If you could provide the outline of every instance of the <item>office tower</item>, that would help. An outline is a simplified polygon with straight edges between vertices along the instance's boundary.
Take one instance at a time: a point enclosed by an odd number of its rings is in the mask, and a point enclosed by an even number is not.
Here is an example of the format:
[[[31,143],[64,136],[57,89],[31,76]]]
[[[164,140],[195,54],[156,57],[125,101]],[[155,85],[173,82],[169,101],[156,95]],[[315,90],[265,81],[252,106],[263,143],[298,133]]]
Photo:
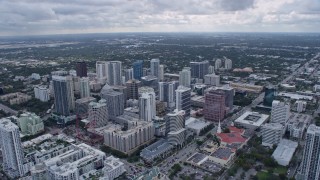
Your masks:
[[[204,76],[208,74],[209,68],[208,70],[209,66],[209,62],[207,61],[203,61],[201,62],[190,62],[191,73],[191,77],[194,78],[204,79]]]
[[[141,76],[142,77],[144,76],[143,71],[143,62],[142,60],[138,60],[133,63],[133,67],[134,79],[141,80]]]
[[[167,107],[172,108],[176,107],[175,106],[176,95],[175,91],[178,87],[179,86],[179,82],[175,81],[171,81],[173,82],[159,82],[159,100],[167,103]]]
[[[158,88],[158,82],[159,82],[157,77],[150,75],[149,76],[145,76],[141,78],[141,82],[143,86],[148,86],[154,88],[156,91]]]
[[[108,114],[110,118],[113,118],[121,115],[124,113],[125,101],[124,93],[115,91],[109,87],[105,87],[109,85],[106,85],[101,91],[101,97],[106,100],[106,102],[108,109]]]
[[[82,98],[89,97],[90,95],[90,89],[89,82],[89,78],[85,77],[81,78],[79,82],[80,88],[80,97]]]
[[[173,111],[175,112],[168,113],[166,117],[165,116],[166,126],[166,134],[168,141],[171,145],[178,146],[183,144],[185,140],[186,136],[185,121],[185,112],[182,110],[178,111],[178,110]]]
[[[143,93],[139,99],[139,114],[140,120],[148,121],[152,121],[152,120],[156,115],[156,106],[155,93],[151,92],[149,93]]]
[[[160,74],[159,75],[160,65],[160,60],[158,59],[152,59],[150,62],[151,75],[157,77],[159,80],[159,76]]]
[[[23,160],[24,156],[23,151],[21,145],[20,135],[19,131],[19,127],[13,123],[8,119],[4,118],[3,117],[0,121],[0,143],[2,151],[3,161],[3,170],[10,178],[15,179],[19,177],[24,175],[23,164]]]
[[[184,69],[183,67],[183,70],[179,72],[179,83],[181,86],[190,87],[191,81],[191,72],[190,68],[185,67]]]
[[[307,103],[306,101],[298,100],[297,100],[294,105],[296,107],[296,111],[300,113],[306,111]]]
[[[117,85],[121,85],[122,83],[122,63],[119,61],[108,61],[106,65],[107,67],[107,83],[112,86]]]
[[[313,124],[311,124],[308,128],[306,134],[306,139],[303,154],[302,162],[301,162],[299,170],[297,174],[297,178],[295,179],[302,180],[313,180],[320,179],[319,167],[320,165],[320,155],[319,157],[320,151],[320,127]]]
[[[220,84],[220,77],[219,75],[211,74],[207,74],[206,76],[205,74],[204,80],[206,85],[219,86]]]
[[[290,105],[289,103],[281,102],[277,100],[275,100],[272,102],[271,117],[271,122],[278,123],[280,123],[284,125],[287,121],[290,115]]]
[[[128,80],[134,79],[134,72],[133,68],[129,68],[131,69],[126,69],[125,72],[125,82],[130,81]]]
[[[35,98],[38,99],[43,102],[48,102],[50,99],[50,90],[45,86],[35,86],[34,89]]]
[[[215,67],[210,65],[208,69],[208,74],[215,74],[215,68],[214,70]]]
[[[87,77],[87,66],[86,62],[77,62],[76,67],[76,75],[79,77]]]
[[[76,76],[72,76],[73,88],[75,94],[80,94],[80,77]]]
[[[91,125],[91,127],[96,128],[101,127],[107,125],[108,121],[108,110],[107,106],[106,101],[105,99],[102,99],[98,102],[91,102],[89,103],[88,112],[88,119]]]
[[[159,68],[159,80],[162,81],[164,80],[164,65],[160,65]]]
[[[265,90],[265,94],[264,98],[263,103],[264,106],[268,106],[271,107],[272,105],[273,100],[275,99],[276,93],[276,91],[277,93],[276,88],[272,87],[266,87]]]
[[[225,64],[224,68],[227,70],[231,70],[232,68],[232,60],[230,59],[225,58]]]
[[[87,117],[89,107],[89,103],[92,102],[96,102],[96,99],[93,97],[88,97],[84,98],[78,99],[75,101],[75,109],[76,113],[79,117],[83,118]]]
[[[234,88],[232,88],[232,87],[228,85],[224,85],[224,86],[215,87],[211,87],[211,88],[205,90],[205,92],[212,90],[220,90],[224,91],[225,95],[225,102],[226,108],[227,106],[229,110],[232,110],[233,109],[233,105],[235,92]]]
[[[190,115],[191,103],[191,88],[186,87],[182,86],[179,86],[175,92],[176,92],[176,108],[178,111],[183,110],[185,111],[185,115],[188,116]]]
[[[138,99],[139,97],[139,95],[138,90],[140,86],[141,88],[141,82],[138,80],[130,80],[126,82],[127,92],[127,99]]]
[[[221,68],[222,63],[221,59],[217,59],[215,62],[215,67],[214,65],[215,69],[216,70],[217,70]]]
[[[105,61],[97,61],[96,64],[96,69],[97,79],[102,79],[107,77],[107,62]]]
[[[212,90],[208,91],[205,95],[204,117],[206,120],[218,122],[223,120],[225,115],[226,110],[225,99],[225,93],[223,90],[219,90],[219,89],[217,90]]]
[[[54,93],[54,98],[55,112],[60,115],[67,116],[69,116],[72,109],[73,111],[75,106],[74,101],[74,97],[73,84],[72,77],[68,76],[53,76],[52,78]]]
[[[262,144],[263,146],[267,146],[272,147],[273,145],[277,145],[280,141],[284,132],[284,127],[282,124],[278,123],[268,123],[261,126]]]

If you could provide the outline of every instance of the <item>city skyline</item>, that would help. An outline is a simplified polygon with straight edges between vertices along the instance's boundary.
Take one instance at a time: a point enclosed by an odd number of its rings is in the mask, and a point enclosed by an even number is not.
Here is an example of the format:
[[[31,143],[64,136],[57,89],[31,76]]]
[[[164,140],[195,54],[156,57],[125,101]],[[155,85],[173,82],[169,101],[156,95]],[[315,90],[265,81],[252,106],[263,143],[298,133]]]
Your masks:
[[[29,1],[24,0],[22,1],[0,1],[0,9],[2,16],[0,20],[0,36],[31,35],[90,33],[127,32],[319,32],[319,22],[317,21],[320,17],[320,2],[313,0],[283,0],[279,1],[275,0],[268,1],[256,0],[225,1],[221,0],[206,1],[186,0],[181,2],[163,1],[106,0],[102,1],[70,1],[66,2],[58,1],[39,1],[35,0]]]

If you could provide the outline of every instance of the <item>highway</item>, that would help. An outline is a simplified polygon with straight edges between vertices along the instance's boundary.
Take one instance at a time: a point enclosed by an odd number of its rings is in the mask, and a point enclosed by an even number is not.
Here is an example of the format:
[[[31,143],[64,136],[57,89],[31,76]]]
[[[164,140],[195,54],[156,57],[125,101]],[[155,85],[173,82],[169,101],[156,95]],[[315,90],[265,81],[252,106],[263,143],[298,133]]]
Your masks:
[[[14,110],[7,106],[0,103],[0,109],[7,113],[9,113],[13,115],[18,115],[18,111]]]

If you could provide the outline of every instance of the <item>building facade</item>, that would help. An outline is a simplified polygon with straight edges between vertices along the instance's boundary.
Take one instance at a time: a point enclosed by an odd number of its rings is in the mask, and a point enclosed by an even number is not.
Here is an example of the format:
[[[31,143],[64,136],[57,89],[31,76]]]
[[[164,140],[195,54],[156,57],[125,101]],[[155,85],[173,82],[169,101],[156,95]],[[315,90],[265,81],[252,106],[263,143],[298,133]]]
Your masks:
[[[142,60],[138,60],[134,62],[133,65],[133,73],[134,79],[140,80],[142,76],[143,77],[144,76],[143,73],[143,62]]]
[[[34,135],[44,131],[44,125],[42,119],[34,113],[31,113],[27,112],[22,114],[21,114],[17,121],[19,126],[21,130],[21,133],[25,135]]]
[[[48,102],[50,99],[50,90],[45,86],[35,86],[34,89],[35,98],[38,99],[43,102]]]
[[[159,100],[163,102],[167,103],[167,107],[171,108],[175,107],[176,95],[175,91],[178,87],[179,86],[179,82],[175,81],[171,81],[173,82],[159,82]]]
[[[77,62],[76,67],[76,75],[79,77],[87,77],[87,66],[86,62],[82,62],[84,61],[80,62]]]
[[[190,115],[191,107],[191,88],[186,87],[182,86],[179,86],[175,92],[176,92],[176,108],[178,111],[183,110],[185,111],[185,115],[188,116]]]
[[[73,111],[75,106],[74,101],[74,94],[72,77],[70,76],[53,76],[52,79],[53,84],[54,98],[55,112],[58,114],[65,116],[69,116],[72,109]]]
[[[201,62],[190,62],[191,73],[191,77],[193,78],[204,79],[204,76],[208,74],[209,68],[208,70],[209,66],[209,62],[207,61],[203,61]]]
[[[190,87],[191,83],[191,72],[190,68],[186,67],[184,68],[183,69],[183,70],[179,72],[179,84],[186,87]]]
[[[126,83],[127,91],[127,99],[138,99],[139,97],[139,95],[138,90],[140,86],[141,88],[141,82],[139,80],[131,79],[132,80],[128,80]]]
[[[150,65],[151,75],[157,77],[158,79],[159,80],[160,71],[159,73],[160,67],[160,60],[158,59],[153,59],[150,61]]]
[[[90,91],[89,78],[85,77],[82,77],[79,81],[79,86],[80,96],[81,98],[90,97]]]
[[[268,123],[261,126],[262,141],[262,145],[264,146],[267,146],[272,147],[273,145],[277,145],[280,141],[283,135],[284,131],[284,127],[282,124],[278,123]]]
[[[107,125],[108,121],[108,110],[106,102],[106,100],[102,99],[98,102],[90,102],[89,104],[88,119],[91,125],[91,127],[96,128],[101,127]]]
[[[280,123],[284,125],[287,121],[290,115],[290,105],[289,103],[281,102],[277,100],[274,100],[272,103],[271,118],[271,122],[278,123]]]
[[[152,120],[156,115],[156,106],[155,93],[151,92],[149,93],[143,93],[139,99],[139,117],[141,120],[148,121],[152,121]]]
[[[121,85],[122,83],[122,63],[119,61],[108,61],[106,65],[107,67],[107,83],[112,86],[117,85]]]
[[[206,120],[218,122],[223,120],[225,116],[226,110],[225,98],[226,96],[224,91],[219,89],[217,90],[212,90],[208,91],[205,95],[204,117]]]

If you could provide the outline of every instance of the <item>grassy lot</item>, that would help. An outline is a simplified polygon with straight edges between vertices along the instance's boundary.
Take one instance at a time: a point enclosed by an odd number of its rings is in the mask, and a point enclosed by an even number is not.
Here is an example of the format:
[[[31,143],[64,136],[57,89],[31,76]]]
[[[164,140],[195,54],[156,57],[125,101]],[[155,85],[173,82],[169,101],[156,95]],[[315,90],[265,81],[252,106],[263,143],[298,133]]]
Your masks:
[[[282,166],[276,166],[278,167],[274,168],[274,173],[281,174],[286,174],[287,172],[287,168]]]

